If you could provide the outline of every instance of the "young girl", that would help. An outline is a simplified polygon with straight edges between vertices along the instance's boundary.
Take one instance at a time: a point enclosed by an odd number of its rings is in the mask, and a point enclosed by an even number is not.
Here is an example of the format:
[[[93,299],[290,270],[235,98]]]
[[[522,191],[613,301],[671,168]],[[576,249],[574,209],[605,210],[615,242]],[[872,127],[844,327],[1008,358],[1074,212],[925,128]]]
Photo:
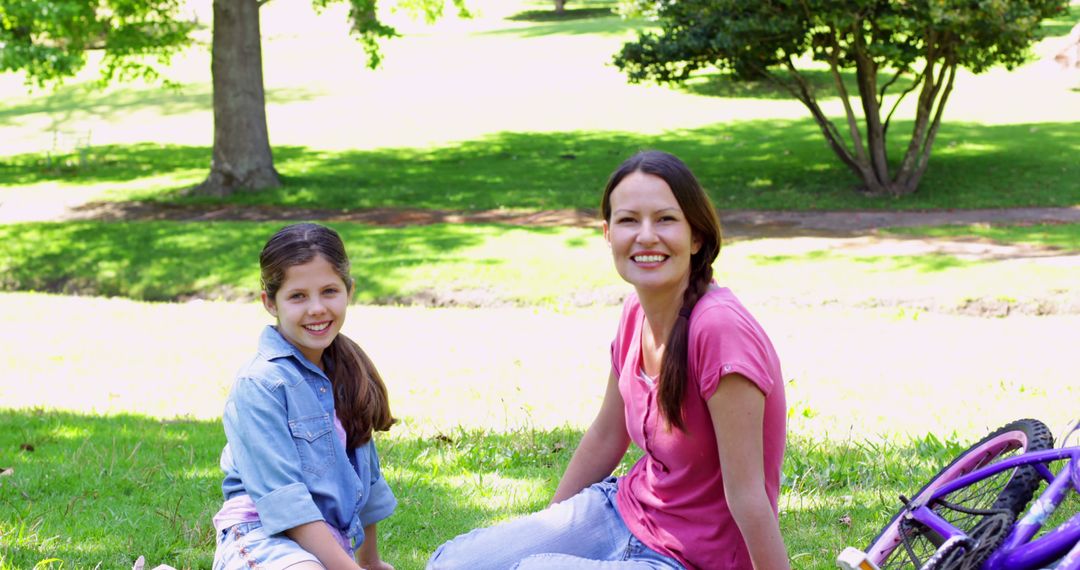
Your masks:
[[[393,424],[385,386],[369,357],[352,341],[340,333],[354,284],[344,246],[336,231],[314,224],[296,224],[281,229],[267,242],[260,256],[263,306],[276,320],[276,326],[267,326],[260,337],[258,352],[239,372],[226,404],[223,421],[228,442],[222,453],[224,505],[213,519],[217,535],[214,570],[261,568],[394,570],[378,556],[375,524],[393,513],[397,501],[382,475],[371,432],[388,429]]]
[[[616,270],[636,291],[626,300],[611,351],[612,366],[600,412],[581,440],[547,510],[497,526],[473,531],[442,545],[429,560],[428,570],[477,568],[558,569],[670,568],[783,570],[790,567],[778,523],[778,495],[786,429],[784,389],[779,361],[768,336],[730,290],[712,281],[712,264],[720,250],[721,236],[717,214],[695,177],[677,157],[652,150],[632,156],[612,174],[602,198],[603,233],[611,249]],[[624,477],[610,477],[632,441],[646,453]]]

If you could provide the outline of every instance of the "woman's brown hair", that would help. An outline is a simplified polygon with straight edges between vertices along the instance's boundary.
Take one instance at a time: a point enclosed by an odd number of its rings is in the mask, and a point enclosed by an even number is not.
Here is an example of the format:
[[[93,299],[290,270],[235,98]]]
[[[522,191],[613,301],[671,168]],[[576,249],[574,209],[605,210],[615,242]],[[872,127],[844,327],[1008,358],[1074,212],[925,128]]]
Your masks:
[[[679,158],[661,151],[650,150],[640,152],[629,158],[613,172],[606,185],[601,202],[601,211],[604,219],[611,223],[611,193],[625,177],[636,172],[657,176],[667,183],[689,223],[694,237],[700,241],[702,247],[691,257],[689,282],[684,294],[678,317],[668,337],[657,388],[659,407],[669,424],[679,429],[684,429],[682,406],[686,391],[689,342],[689,317],[698,300],[707,293],[713,276],[712,265],[721,250],[722,236],[719,219],[715,208],[695,176]]]
[[[347,446],[351,448],[362,445],[370,440],[373,430],[386,431],[396,422],[390,411],[386,386],[370,358],[354,341],[339,333],[322,355],[333,389],[336,412],[347,435]],[[264,247],[260,256],[261,285],[268,297],[274,300],[284,280],[288,268],[309,262],[320,255],[333,266],[334,270],[344,283],[350,296],[353,292],[354,282],[350,275],[350,263],[340,236],[332,229],[317,224],[303,223],[286,226],[273,235]]]

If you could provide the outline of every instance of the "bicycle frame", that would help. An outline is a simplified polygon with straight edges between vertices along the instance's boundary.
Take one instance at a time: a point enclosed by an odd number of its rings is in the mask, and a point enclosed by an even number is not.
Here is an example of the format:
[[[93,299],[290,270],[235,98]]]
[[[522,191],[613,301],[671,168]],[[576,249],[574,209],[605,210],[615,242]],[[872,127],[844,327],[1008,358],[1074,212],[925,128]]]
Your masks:
[[[961,539],[967,536],[930,508],[937,499],[1000,472],[1024,465],[1031,465],[1050,484],[1013,526],[1003,544],[981,565],[981,570],[1023,570],[1040,568],[1064,556],[1055,570],[1080,570],[1080,512],[1035,541],[1031,540],[1038,531],[1070,492],[1080,493],[1080,447],[1065,448],[1026,453],[976,470],[938,488],[923,504],[909,504],[906,516],[924,525],[941,536],[944,541]],[[1046,463],[1064,459],[1069,460],[1056,476],[1051,472]]]

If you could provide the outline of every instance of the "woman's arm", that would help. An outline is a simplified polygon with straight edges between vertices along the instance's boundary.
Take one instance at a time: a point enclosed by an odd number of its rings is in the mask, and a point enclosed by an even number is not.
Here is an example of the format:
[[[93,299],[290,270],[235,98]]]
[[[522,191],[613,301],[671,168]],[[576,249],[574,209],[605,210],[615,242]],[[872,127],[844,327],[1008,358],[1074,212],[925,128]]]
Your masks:
[[[612,473],[626,452],[630,441],[626,428],[623,402],[618,387],[618,379],[613,370],[609,376],[608,383],[600,410],[576,449],[551,501],[552,505],[575,495],[588,486],[600,481]]]
[[[324,521],[320,520],[300,525],[284,531],[287,536],[298,544],[305,550],[316,556],[327,570],[356,570],[360,568],[339,544]]]
[[[715,393],[707,402],[716,435],[725,495],[732,514],[746,543],[755,569],[762,570],[785,570],[790,568],[785,546],[779,530],[779,524],[766,492],[764,477],[763,439],[764,395],[750,380],[739,374],[729,374],[722,378]]]
[[[394,570],[393,566],[381,560],[378,552],[377,543],[377,528],[375,523],[364,527],[364,540],[360,547],[356,553],[356,560],[364,570]]]

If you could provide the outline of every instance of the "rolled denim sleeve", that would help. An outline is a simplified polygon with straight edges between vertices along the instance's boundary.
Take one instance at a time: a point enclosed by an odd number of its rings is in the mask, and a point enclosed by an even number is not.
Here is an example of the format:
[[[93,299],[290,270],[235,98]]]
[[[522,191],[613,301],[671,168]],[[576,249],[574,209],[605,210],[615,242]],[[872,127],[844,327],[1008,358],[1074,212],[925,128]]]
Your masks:
[[[257,379],[240,377],[237,381],[223,415],[223,424],[234,461],[243,481],[244,488],[254,502],[263,527],[268,534],[276,534],[305,523],[324,519],[305,484],[301,468],[301,461],[289,429],[285,399],[280,386]]]
[[[397,500],[381,472],[378,454],[373,439],[357,450],[361,458],[366,453],[369,463],[369,469],[370,479],[368,487],[367,498],[359,513],[359,518],[363,526],[374,524],[390,516],[396,508]]]

